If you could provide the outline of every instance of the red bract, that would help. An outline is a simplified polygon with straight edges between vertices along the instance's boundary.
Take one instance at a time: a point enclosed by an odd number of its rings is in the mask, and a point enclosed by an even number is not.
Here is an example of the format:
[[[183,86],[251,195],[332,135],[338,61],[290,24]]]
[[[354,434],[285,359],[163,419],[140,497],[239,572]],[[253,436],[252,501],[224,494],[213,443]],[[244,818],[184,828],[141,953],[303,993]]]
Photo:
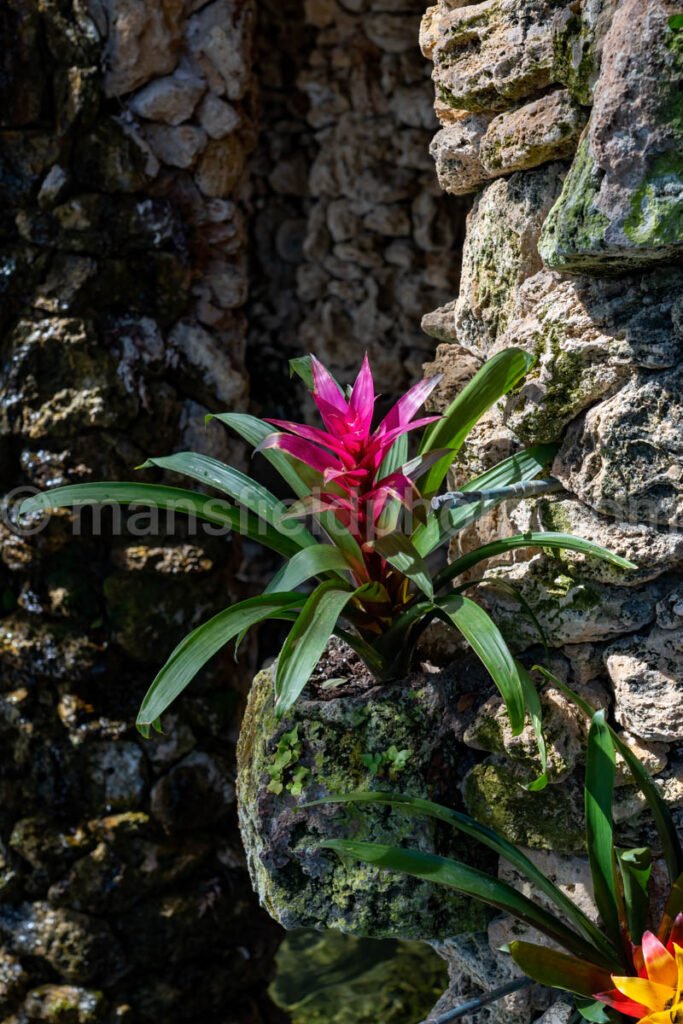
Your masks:
[[[314,384],[312,395],[322,419],[325,429],[292,422],[270,419],[266,421],[284,431],[271,434],[258,446],[258,450],[281,449],[321,474],[320,489],[316,495],[321,507],[329,506],[362,545],[372,539],[376,522],[390,497],[405,503],[417,492],[410,476],[400,470],[378,478],[381,465],[389,450],[402,435],[435,422],[439,416],[412,419],[441,379],[436,377],[418,383],[401,398],[372,432],[372,422],[376,397],[370,365],[367,354],[347,400],[326,368],[312,355],[311,365]]]

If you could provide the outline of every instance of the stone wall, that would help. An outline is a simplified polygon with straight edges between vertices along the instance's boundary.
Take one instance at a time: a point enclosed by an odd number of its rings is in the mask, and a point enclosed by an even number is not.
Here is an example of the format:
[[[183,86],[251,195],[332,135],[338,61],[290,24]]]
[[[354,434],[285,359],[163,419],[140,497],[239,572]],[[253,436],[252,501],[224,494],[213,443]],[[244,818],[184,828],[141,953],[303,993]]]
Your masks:
[[[501,349],[516,344],[538,358],[523,386],[480,425],[457,473],[465,477],[521,446],[542,442],[557,445],[551,471],[567,489],[555,498],[499,510],[458,540],[461,548],[510,530],[560,529],[597,541],[639,565],[628,575],[577,556],[528,552],[488,570],[516,586],[535,610],[551,646],[550,667],[590,695],[595,705],[611,707],[615,722],[657,775],[673,809],[683,808],[681,681],[683,674],[683,423],[681,393],[683,366],[683,180],[680,99],[682,37],[667,21],[681,5],[665,0],[484,0],[440,0],[422,19],[422,51],[433,63],[437,112],[442,124],[430,147],[443,189],[475,197],[467,225],[460,294],[424,321],[443,340],[432,368],[447,372],[437,404],[443,405],[477,364]],[[581,851],[580,775],[582,728],[555,690],[545,695],[553,786],[542,795],[521,797],[518,785],[536,771],[531,736],[512,741],[497,698],[487,702],[465,740],[490,755],[465,780],[464,794],[469,810],[519,843],[559,852],[548,867],[574,886],[577,862],[564,856]],[[532,661],[543,657],[535,627],[520,613],[519,605],[486,589],[486,600],[514,646]],[[456,978],[454,993],[495,982],[499,968],[461,943],[450,950]],[[636,830],[642,804],[626,785],[619,792],[617,818]],[[519,993],[487,1019],[529,1020],[529,996]]]
[[[426,151],[434,127],[429,72],[418,52],[419,0],[270,0],[258,6],[248,0],[10,0],[0,10],[0,471],[10,507],[30,488],[94,480],[126,480],[148,456],[195,447],[245,467],[245,454],[219,426],[203,427],[205,413],[230,407],[294,411],[298,399],[284,394],[287,358],[310,348],[347,377],[368,348],[387,399],[417,376],[436,346],[418,327],[421,314],[448,299],[457,284],[463,213],[468,201],[441,195]],[[28,537],[12,530],[6,512],[0,525],[0,744],[0,1007],[8,1024],[68,1016],[83,1022],[213,1021],[263,1024],[281,1019],[264,994],[279,934],[251,897],[234,822],[233,755],[242,698],[261,652],[245,647],[238,667],[227,655],[199,680],[165,724],[167,735],[143,742],[132,727],[138,704],[158,665],[185,631],[260,581],[265,564],[235,541],[149,518],[58,514]]]
[[[434,342],[420,331],[420,317],[429,309],[446,301],[456,287],[464,202],[441,195],[426,148],[435,125],[428,72],[416,46],[422,7],[417,0],[274,0],[263,4],[256,48],[262,134],[253,162],[252,252],[249,348],[254,368],[254,398],[271,408],[301,401],[299,393],[288,399],[281,388],[288,356],[312,350],[344,379],[351,379],[367,348],[386,401],[421,375],[421,364],[433,354]]]
[[[177,525],[140,537],[105,516],[99,529],[86,518],[76,539],[70,514],[62,514],[30,538],[2,528],[0,666],[0,1016],[6,1024],[59,1019],[87,1022],[229,1021],[254,1024],[280,1019],[264,993],[278,936],[251,896],[234,819],[233,754],[240,700],[251,665],[226,658],[198,683],[161,736],[145,743],[132,728],[138,704],[158,665],[184,632],[238,594],[239,545]],[[195,446],[230,459],[242,457],[219,428],[203,429],[204,413],[247,404],[243,305],[246,297],[245,167],[255,136],[250,50],[255,10],[249,1],[122,0],[7,0],[0,12],[0,329],[2,336],[1,452],[4,489],[103,479],[130,479],[147,456]]]

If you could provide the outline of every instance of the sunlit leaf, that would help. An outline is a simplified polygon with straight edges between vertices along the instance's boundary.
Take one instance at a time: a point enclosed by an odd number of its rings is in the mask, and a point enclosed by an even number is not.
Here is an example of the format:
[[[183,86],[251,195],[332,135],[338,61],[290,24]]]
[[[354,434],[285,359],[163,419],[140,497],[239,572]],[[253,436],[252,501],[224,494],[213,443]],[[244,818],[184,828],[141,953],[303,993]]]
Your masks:
[[[534,357],[519,349],[511,348],[498,353],[482,366],[472,379],[450,404],[442,419],[427,431],[420,447],[420,455],[437,448],[451,450],[428,473],[423,483],[423,493],[427,496],[434,494],[442,483],[453,460],[470,432],[477,422],[497,401],[517,384],[534,363]]]
[[[525,710],[524,692],[517,665],[500,631],[486,611],[474,602],[461,595],[453,594],[435,601],[435,606],[446,620],[451,622],[463,635],[486,668],[499,690],[506,706],[513,735],[519,735],[524,728]]]
[[[143,700],[137,718],[137,724],[142,727],[152,725],[179,695],[214,654],[232,639],[244,630],[267,618],[277,618],[280,612],[294,610],[305,602],[302,595],[281,593],[247,599],[224,610],[189,633],[176,647],[152,683]]]
[[[355,592],[349,587],[344,588],[336,581],[326,581],[317,586],[307,599],[284,644],[277,663],[275,688],[276,696],[276,713],[279,718],[293,705],[308,681],[323,652],[333,632],[341,613]]]
[[[614,830],[612,813],[616,767],[615,751],[603,710],[593,715],[588,737],[585,783],[585,807],[587,844],[595,901],[606,931],[612,942],[618,948],[622,948],[626,916],[617,869],[614,841]]]
[[[609,972],[595,964],[540,945],[521,941],[514,941],[509,944],[508,948],[513,960],[524,973],[535,981],[550,988],[565,990],[580,995],[589,997],[614,987]]]

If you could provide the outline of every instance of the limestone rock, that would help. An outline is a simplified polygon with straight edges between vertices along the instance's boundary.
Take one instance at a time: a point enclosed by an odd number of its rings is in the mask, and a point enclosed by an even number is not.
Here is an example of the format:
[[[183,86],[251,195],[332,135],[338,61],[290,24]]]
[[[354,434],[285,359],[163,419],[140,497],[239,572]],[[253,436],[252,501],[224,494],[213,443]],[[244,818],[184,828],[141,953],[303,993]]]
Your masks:
[[[237,129],[241,123],[242,118],[235,108],[212,93],[208,93],[201,105],[199,111],[199,117],[201,125],[211,139],[221,139]]]
[[[61,1018],[77,1024],[97,1024],[105,1019],[107,1007],[102,992],[73,986],[48,984],[31,990],[24,1001],[23,1008],[31,1020],[52,1022]]]
[[[428,10],[421,40],[424,55],[434,62],[434,78],[439,99],[455,108],[476,111],[496,111],[508,109],[514,103],[546,88],[553,80],[553,42],[552,19],[559,5],[551,0],[486,0],[465,6],[446,3]]]
[[[38,901],[34,903],[0,907],[0,931],[13,951],[21,956],[38,957],[60,974],[69,982],[86,985],[97,976],[112,980],[121,975],[124,960],[120,945],[105,922],[82,914],[59,908],[54,908],[45,902]]]
[[[615,694],[617,720],[627,729],[641,739],[649,741],[680,742],[683,737],[683,714],[681,696],[681,680],[683,676],[683,656],[682,623],[676,632],[655,628],[648,634],[640,634],[621,641],[607,649],[605,661]]]
[[[565,85],[577,102],[585,106],[592,105],[594,91],[600,68],[604,39],[619,0],[582,0],[579,10],[571,5],[557,12],[553,21],[554,37],[554,53],[553,74],[555,79]]]
[[[104,806],[112,810],[118,810],[137,805],[145,792],[146,782],[145,760],[141,749],[136,743],[127,741],[114,744],[102,742],[90,744],[87,749],[87,782],[94,806]]]
[[[484,171],[490,176],[533,168],[549,161],[563,159],[573,156],[581,132],[586,122],[586,113],[571,97],[567,90],[557,90],[522,106],[511,112],[500,114],[491,121],[481,141],[479,156]]]
[[[199,77],[186,70],[178,69],[173,75],[156,79],[134,95],[129,101],[129,107],[137,115],[151,121],[160,121],[173,126],[179,125],[190,118],[206,89],[206,83]]]
[[[617,8],[604,43],[601,74],[595,90],[595,101],[591,121],[561,195],[544,228],[540,249],[547,266],[564,270],[616,271],[676,259],[681,250],[681,219],[683,208],[683,172],[679,160],[683,131],[675,111],[683,64],[676,30],[668,26],[668,18],[678,10],[675,0],[628,0]]]
[[[543,725],[548,755],[548,775],[550,783],[562,783],[583,758],[588,726],[586,717],[557,690],[547,685],[541,692],[541,702],[543,710]],[[528,782],[532,782],[540,773],[541,768],[535,736],[531,725],[527,725],[520,735],[513,736],[504,704],[497,695],[488,699],[480,708],[474,721],[464,734],[464,741],[471,747],[511,758],[519,769],[518,776],[525,772],[528,776]],[[598,686],[594,685],[582,694],[596,710],[608,706],[608,697]]]
[[[450,986],[428,1016],[427,1021],[437,1021],[457,1007],[474,997],[483,995],[522,975],[511,958],[497,950],[492,950],[485,932],[448,937],[445,941],[432,944],[448,965]],[[536,989],[523,989],[480,1009],[477,1014],[478,1024],[527,1024],[534,1013]]]
[[[492,176],[484,166],[480,158],[479,150],[489,124],[489,119],[481,115],[473,114],[447,127],[442,128],[434,137],[430,146],[430,153],[435,161],[438,180],[441,187],[444,191],[457,195],[464,195],[478,190]]]
[[[517,174],[489,185],[477,199],[468,218],[460,291],[455,310],[455,332],[459,343],[485,353],[492,347],[498,334],[505,330],[515,306],[518,286],[541,269],[541,261],[537,251],[537,243],[543,222],[556,197],[558,188],[558,165],[551,165],[535,171]]]
[[[244,96],[248,86],[251,71],[252,27],[255,12],[252,0],[215,0],[200,9],[188,22],[186,32],[188,47],[212,87],[212,91],[226,94],[229,100],[239,100]]]
[[[646,523],[632,523],[610,519],[595,512],[589,507],[574,499],[558,497],[532,503],[532,529],[569,533],[598,544],[636,564],[637,569],[627,571],[598,559],[568,550],[558,553],[561,560],[572,572],[579,570],[582,580],[630,588],[639,586],[664,574],[679,571],[683,566],[683,533],[665,529],[658,529]],[[513,523],[518,526],[513,512]]]
[[[307,691],[278,726],[273,715],[273,670],[262,671],[252,685],[238,752],[238,790],[241,831],[254,886],[268,912],[286,927],[336,927],[353,935],[438,938],[481,926],[483,911],[457,896],[408,878],[341,861],[316,847],[320,838],[344,835],[387,842],[406,841],[419,849],[431,849],[435,838],[430,824],[385,813],[382,809],[332,807],[304,808],[301,803],[330,793],[362,788],[384,788],[392,781],[402,792],[427,794],[435,783],[445,787],[446,765],[456,765],[463,718],[456,710],[459,683],[450,672],[417,676],[389,687],[373,687],[370,679],[359,676],[356,658],[340,648],[332,674],[352,674],[354,689],[342,701],[334,698],[332,690]],[[439,750],[439,779],[429,777],[430,750]],[[467,855],[459,839],[459,855]]]
[[[145,136],[152,151],[161,163],[184,169],[192,167],[197,161],[200,155],[207,145],[207,137],[205,132],[200,128],[194,125],[180,125],[176,127],[160,124],[149,124],[145,130]]]
[[[211,756],[203,752],[194,752],[187,755],[156,783],[151,794],[151,806],[153,815],[169,831],[209,827],[225,818],[234,803],[235,791],[229,767],[223,758]]]
[[[106,0],[106,15],[108,26],[105,84],[106,96],[119,96],[132,91],[156,76],[167,74],[175,68],[181,43],[183,0],[162,0],[151,6],[143,0]]]
[[[195,174],[195,180],[201,192],[209,198],[219,198],[228,196],[239,182],[245,166],[245,153],[242,145],[233,135],[220,140],[210,141],[205,150]]]
[[[528,561],[490,570],[487,577],[493,581],[499,577],[517,587],[534,610],[550,645],[555,647],[604,640],[641,629],[655,619],[657,602],[672,588],[663,577],[639,589],[601,585],[583,579],[579,574],[567,575],[561,562],[536,555]],[[517,651],[540,642],[537,629],[521,611],[518,604],[508,595],[496,592],[495,586],[487,586],[480,596],[511,644]]]
[[[583,789],[574,776],[570,775],[562,785],[548,787],[540,793],[528,792],[521,787],[507,760],[492,759],[487,763],[476,765],[466,776],[463,785],[463,794],[468,812],[480,822],[490,827],[515,844],[558,853],[584,853]]]
[[[538,356],[538,360],[514,395],[506,402],[505,424],[526,442],[547,442],[559,440],[565,427],[595,401],[606,398],[633,375],[634,366],[652,370],[674,367],[683,357],[683,334],[679,326],[683,275],[674,268],[651,274],[601,280],[588,277],[563,278],[543,270],[520,285],[507,329],[496,341],[495,351],[517,345]]]
[[[683,365],[663,373],[638,373],[613,397],[595,406],[569,428],[552,470],[566,487],[599,512],[630,522],[646,522],[661,527],[680,529],[683,524],[683,439],[681,435],[683,379]]]

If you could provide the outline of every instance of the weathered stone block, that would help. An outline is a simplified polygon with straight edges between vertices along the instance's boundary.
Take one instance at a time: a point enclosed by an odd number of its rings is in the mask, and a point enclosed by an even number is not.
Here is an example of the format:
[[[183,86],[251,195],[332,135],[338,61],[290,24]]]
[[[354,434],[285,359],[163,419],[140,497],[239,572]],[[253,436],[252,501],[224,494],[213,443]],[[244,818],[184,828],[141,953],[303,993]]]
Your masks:
[[[436,833],[430,824],[378,809],[332,806],[304,808],[301,801],[360,788],[386,788],[389,783],[404,792],[424,795],[440,790],[452,804],[456,789],[458,741],[465,719],[457,714],[459,684],[456,673],[422,674],[392,686],[374,687],[353,656],[343,653],[334,673],[352,673],[353,687],[339,700],[321,676],[317,690],[308,689],[279,725],[273,714],[273,670],[261,671],[252,685],[238,752],[238,794],[241,829],[252,881],[264,907],[286,927],[335,927],[355,935],[436,938],[481,927],[484,911],[457,895],[408,878],[355,864],[345,864],[317,847],[318,840],[344,835],[433,850]],[[457,841],[459,856],[467,853],[461,836]]]
[[[610,272],[675,260],[683,248],[683,168],[680,160],[683,132],[681,123],[679,85],[683,70],[681,35],[667,23],[678,8],[674,0],[628,0],[617,9],[604,43],[601,74],[596,89],[590,124],[560,197],[545,224],[539,250],[548,266],[567,271]]]

